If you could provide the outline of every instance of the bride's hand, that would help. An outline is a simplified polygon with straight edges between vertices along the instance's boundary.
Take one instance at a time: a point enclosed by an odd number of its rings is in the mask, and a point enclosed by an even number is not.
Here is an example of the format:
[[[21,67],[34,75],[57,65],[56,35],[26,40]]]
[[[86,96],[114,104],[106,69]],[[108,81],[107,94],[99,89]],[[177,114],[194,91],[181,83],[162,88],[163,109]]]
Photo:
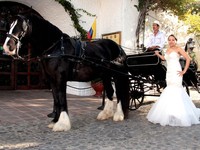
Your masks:
[[[182,71],[178,71],[178,75],[181,76],[185,75],[184,74],[184,72]]]
[[[159,51],[155,51],[155,55],[159,56]]]

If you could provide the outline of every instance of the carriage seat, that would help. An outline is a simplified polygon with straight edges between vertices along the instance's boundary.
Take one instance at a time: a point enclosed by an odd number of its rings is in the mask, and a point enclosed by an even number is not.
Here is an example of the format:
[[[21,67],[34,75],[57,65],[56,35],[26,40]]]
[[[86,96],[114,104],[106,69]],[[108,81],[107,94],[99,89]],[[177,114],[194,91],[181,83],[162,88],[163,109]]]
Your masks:
[[[128,67],[142,67],[142,66],[146,67],[151,66],[157,66],[161,62],[160,58],[156,56],[154,52],[146,52],[144,53],[132,55],[127,55],[126,63]]]

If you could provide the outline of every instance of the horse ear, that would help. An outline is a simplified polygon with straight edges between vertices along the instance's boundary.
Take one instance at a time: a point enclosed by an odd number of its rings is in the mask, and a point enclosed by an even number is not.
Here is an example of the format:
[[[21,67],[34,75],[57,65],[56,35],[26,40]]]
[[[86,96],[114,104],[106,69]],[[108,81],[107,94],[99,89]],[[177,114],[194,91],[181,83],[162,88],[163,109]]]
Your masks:
[[[29,20],[25,21],[24,19],[22,26],[23,30],[26,31],[28,27],[28,24]]]

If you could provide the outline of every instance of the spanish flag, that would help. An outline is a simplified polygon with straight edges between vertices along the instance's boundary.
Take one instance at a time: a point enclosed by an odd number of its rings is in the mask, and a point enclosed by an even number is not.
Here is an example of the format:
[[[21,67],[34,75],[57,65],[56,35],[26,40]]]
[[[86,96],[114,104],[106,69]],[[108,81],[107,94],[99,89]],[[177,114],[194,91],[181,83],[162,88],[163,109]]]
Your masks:
[[[92,25],[92,26],[88,32],[87,34],[87,38],[90,40],[97,38],[96,37],[96,17]]]

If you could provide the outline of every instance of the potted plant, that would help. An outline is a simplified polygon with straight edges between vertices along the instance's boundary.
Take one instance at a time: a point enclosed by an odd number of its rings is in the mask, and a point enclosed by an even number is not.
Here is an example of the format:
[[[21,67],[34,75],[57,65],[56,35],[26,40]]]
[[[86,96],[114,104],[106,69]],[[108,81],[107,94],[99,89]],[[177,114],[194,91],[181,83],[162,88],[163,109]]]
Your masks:
[[[94,96],[98,97],[102,97],[103,89],[104,91],[103,83],[101,78],[97,78],[93,80],[91,80],[91,86],[95,91],[96,92]]]

